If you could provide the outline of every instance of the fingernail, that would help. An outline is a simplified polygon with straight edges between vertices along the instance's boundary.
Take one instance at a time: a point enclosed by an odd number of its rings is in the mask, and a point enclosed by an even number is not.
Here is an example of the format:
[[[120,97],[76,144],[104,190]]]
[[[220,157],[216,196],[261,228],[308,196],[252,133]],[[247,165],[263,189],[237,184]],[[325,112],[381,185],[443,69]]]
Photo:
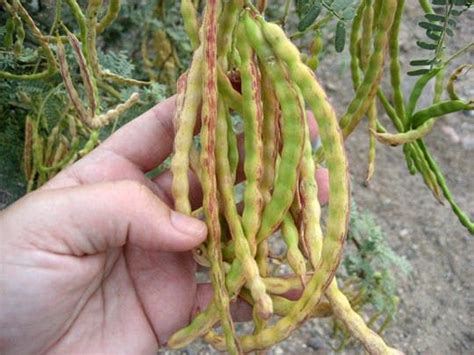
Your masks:
[[[190,235],[196,236],[196,237],[200,236],[205,235],[206,229],[206,224],[199,220],[185,215],[175,211],[171,211],[171,223],[175,229],[183,233]]]

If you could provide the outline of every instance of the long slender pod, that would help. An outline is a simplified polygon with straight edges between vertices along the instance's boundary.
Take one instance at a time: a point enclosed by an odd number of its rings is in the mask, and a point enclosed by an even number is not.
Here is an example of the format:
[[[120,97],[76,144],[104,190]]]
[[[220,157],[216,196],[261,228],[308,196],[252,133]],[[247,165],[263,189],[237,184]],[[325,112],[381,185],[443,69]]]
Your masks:
[[[184,27],[187,34],[190,40],[193,49],[198,49],[200,41],[199,38],[199,25],[198,21],[196,8],[191,0],[181,0],[180,9],[184,23]]]
[[[237,171],[239,160],[239,150],[237,138],[233,128],[233,124],[232,117],[228,109],[225,113],[225,118],[227,122],[228,128],[227,132],[228,154],[229,161],[232,177],[233,184],[234,182],[235,184]]]
[[[260,60],[274,85],[276,94],[281,106],[281,127],[282,139],[281,162],[278,167],[272,197],[265,207],[262,213],[262,218],[261,227],[257,235],[257,243],[259,243],[268,237],[277,227],[281,222],[292,203],[297,182],[298,176],[298,169],[302,154],[304,140],[303,117],[303,113],[304,109],[299,102],[296,92],[287,86],[287,81],[285,77],[285,73],[280,63],[276,63],[274,55],[270,48],[266,45],[261,48],[257,48],[256,44],[250,41]]]
[[[306,264],[305,259],[298,246],[299,239],[298,230],[292,216],[288,211],[283,219],[282,226],[281,230],[283,239],[287,247],[287,252],[286,257],[288,264],[296,275],[298,275],[301,279],[304,283],[304,276],[306,273]]]
[[[310,134],[306,114],[304,115],[305,138],[302,162],[300,169],[300,192],[302,207],[303,239],[305,245],[309,254],[309,261],[315,271],[318,267],[321,257],[323,241],[323,235],[320,224],[321,214],[321,208],[318,199],[318,189],[317,182],[315,177],[316,169],[315,163],[312,157],[312,151]],[[303,97],[300,89],[296,88],[300,99],[303,103]]]
[[[235,256],[240,262],[248,286],[256,303],[257,311],[262,318],[268,318],[272,313],[272,305],[270,297],[266,293],[265,286],[260,276],[257,264],[253,257],[249,243],[244,232],[245,226],[241,223],[239,214],[238,214],[234,196],[232,174],[228,158],[227,131],[229,128],[225,116],[225,109],[221,102],[219,118],[217,125],[217,140],[218,148],[216,152],[217,164],[217,175],[219,190],[222,196],[224,213],[235,245]]]
[[[365,74],[366,73],[371,51],[372,39],[374,23],[374,5],[372,0],[366,0],[366,5],[364,11],[362,25],[362,32],[360,46],[360,65]],[[375,96],[371,101],[367,112],[369,135],[369,142],[368,161],[367,176],[366,181],[368,182],[374,174],[375,169],[376,147],[376,142],[374,134],[372,132],[376,129],[377,115],[377,109],[375,100]]]
[[[240,353],[230,312],[229,298],[225,285],[225,274],[222,260],[221,241],[221,233],[217,197],[216,164],[215,160],[216,144],[216,130],[218,111],[217,75],[217,50],[216,46],[217,20],[217,14],[220,3],[216,0],[209,0],[206,5],[203,24],[202,38],[204,57],[202,88],[203,88],[203,98],[201,115],[202,123],[200,138],[202,147],[200,159],[202,167],[201,176],[201,183],[203,191],[203,206],[208,228],[208,253],[211,266],[211,278],[215,294],[214,295],[225,337],[227,348],[230,354]]]
[[[456,91],[455,87],[455,83],[458,79],[463,73],[465,70],[465,73],[474,68],[474,64],[464,64],[457,67],[450,76],[447,83],[446,88],[447,93],[451,100],[460,100],[460,98]]]
[[[443,67],[438,73],[435,78],[434,92],[433,99],[433,104],[434,104],[441,102],[444,85],[445,74],[447,69]]]
[[[20,1],[15,2],[15,8],[7,2],[3,0],[2,4],[7,11],[14,16],[14,14],[19,15],[23,21],[27,24],[30,29],[32,34],[39,44],[46,58],[47,64],[47,68],[42,72],[30,74],[19,74],[11,73],[6,71],[0,70],[0,78],[4,79],[19,80],[40,80],[48,78],[57,72],[58,66],[53,52],[49,45],[48,41],[36,24],[32,17],[29,14]]]
[[[334,239],[343,238],[347,230],[347,224],[349,209],[349,192],[348,165],[344,149],[341,133],[338,127],[336,115],[328,100],[324,91],[308,67],[302,63],[297,49],[278,26],[265,22],[262,18],[258,18],[264,34],[278,57],[287,64],[291,78],[299,87],[304,98],[311,108],[317,121],[329,171],[329,187],[330,193],[328,211],[327,232],[326,239],[330,240]],[[246,22],[250,27],[253,22],[249,18]],[[252,27],[247,32],[251,34]]]
[[[178,123],[174,143],[174,155],[172,159],[170,168],[173,175],[172,186],[172,193],[175,203],[175,209],[180,212],[187,214],[191,214],[191,207],[189,199],[189,182],[188,178],[189,164],[189,155],[193,142],[193,136],[199,109],[202,98],[202,91],[200,87],[202,83],[203,75],[203,50],[201,46],[194,54],[192,63],[187,76],[186,93],[183,106],[180,117],[174,120]]]
[[[450,100],[437,103],[427,108],[421,110],[417,112],[412,116],[411,120],[413,128],[417,128],[427,121],[450,113],[466,110],[474,110],[474,102],[466,102],[462,100]]]
[[[462,225],[466,227],[468,231],[472,234],[474,234],[474,221],[471,220],[467,214],[462,211],[455,201],[447,185],[444,177],[442,173],[440,168],[437,163],[431,155],[422,140],[418,140],[417,144],[423,153],[425,158],[435,175],[439,185],[441,188],[445,197],[450,204],[453,211],[457,216]]]
[[[277,53],[285,62],[292,62],[289,66],[290,75],[302,89],[303,96],[311,102],[311,106],[318,121],[322,140],[328,163],[330,179],[330,198],[328,220],[328,241],[323,248],[322,254],[328,261],[320,264],[317,277],[313,278],[307,286],[303,297],[298,301],[299,307],[304,306],[309,297],[311,304],[307,304],[306,315],[317,304],[325,288],[329,283],[338,264],[341,253],[340,249],[345,237],[347,226],[349,206],[349,189],[347,171],[347,163],[344,151],[342,139],[335,114],[327,99],[323,90],[312,74],[311,70],[302,63],[296,49],[291,45],[289,53],[287,39],[283,36],[283,54]],[[213,302],[206,310],[195,318],[190,325],[175,333],[169,340],[168,345],[173,348],[183,347],[196,338],[206,333],[209,328],[217,321],[217,307]],[[289,333],[305,316],[305,312],[299,312],[295,307],[295,312],[278,322],[276,326],[263,330],[251,338],[247,337],[247,350],[258,346],[262,348],[286,337]],[[270,51],[257,25],[246,12],[243,19],[246,31],[252,45],[258,52],[263,50],[264,57],[268,57]],[[230,294],[239,289],[243,282],[241,265],[234,262],[226,280]],[[283,109],[287,101],[279,99]],[[291,203],[293,195],[289,197],[288,208]],[[282,87],[286,84],[281,79]],[[294,154],[289,159],[294,159]]]
[[[260,189],[266,206],[271,199],[271,193],[274,185],[276,161],[278,153],[278,127],[280,119],[280,109],[278,100],[270,78],[264,67],[260,64],[261,80],[261,85],[263,112],[263,128],[262,132],[263,146],[263,163],[264,168]],[[262,276],[267,275],[268,264],[267,260],[268,252],[268,239],[258,244],[256,258]]]
[[[365,1],[361,1],[357,9],[352,25],[350,37],[350,43],[349,48],[351,60],[351,71],[353,86],[355,91],[359,87],[361,79],[360,76],[360,68],[358,52],[360,42],[362,21],[365,7],[366,3]]]
[[[218,60],[224,71],[228,70],[228,60],[227,58],[230,52],[232,42],[232,38],[235,27],[238,20],[238,13],[242,7],[243,3],[243,0],[234,0],[230,1],[225,1],[223,5],[223,9],[219,18],[219,24],[220,24],[218,36]]]
[[[98,58],[97,47],[97,23],[98,25],[97,16],[102,4],[102,0],[90,0],[87,7],[85,16],[86,28],[86,39],[85,43],[82,43],[83,48],[83,52],[88,64],[95,76],[92,76],[91,75],[91,79],[94,84],[93,86],[94,90],[94,95],[96,106],[99,107],[100,105],[100,98],[98,90],[95,84],[95,77],[100,77],[102,72],[100,66]]]
[[[261,223],[261,214],[263,206],[263,197],[260,190],[260,186],[263,175],[263,143],[262,139],[263,119],[263,112],[260,88],[260,74],[254,58],[252,50],[245,38],[245,31],[240,25],[237,30],[237,46],[241,58],[240,71],[241,77],[242,105],[242,109],[244,125],[244,145],[245,151],[244,170],[246,179],[244,195],[244,208],[242,214],[242,220],[246,238],[247,238],[252,254],[255,255],[257,246],[255,239]]]
[[[109,2],[107,11],[103,18],[101,19],[97,25],[97,30],[96,28],[97,33],[100,33],[104,31],[117,17],[120,11],[121,0],[110,0]]]
[[[232,84],[222,68],[219,65],[218,70],[218,80],[219,90],[222,94],[225,100],[229,107],[238,113],[242,113],[242,97],[240,93],[235,90],[232,86]]]
[[[328,299],[335,317],[343,322],[346,326],[351,334],[362,343],[366,351],[370,354],[402,354],[401,352],[386,345],[382,338],[367,326],[361,316],[354,311],[345,295],[338,288],[336,280],[333,281],[326,292],[326,296]]]
[[[407,125],[407,118],[405,110],[405,105],[402,87],[401,84],[401,68],[399,56],[399,33],[405,4],[405,0],[398,0],[396,9],[394,22],[390,31],[389,44],[390,68],[390,79],[393,92],[393,98],[395,110],[405,126]]]
[[[413,162],[416,168],[420,173],[426,185],[430,189],[434,196],[437,200],[442,201],[440,188],[437,181],[436,177],[434,173],[430,167],[420,147],[415,143],[409,143],[406,145],[410,151],[410,154],[413,159]]]
[[[422,138],[430,132],[435,122],[435,119],[430,119],[415,129],[410,130],[405,132],[396,134],[384,133],[380,133],[373,131],[373,133],[378,141],[384,144],[395,146],[414,142],[418,139]]]
[[[406,109],[406,115],[409,121],[412,116],[416,108],[418,101],[422,94],[424,89],[429,81],[434,78],[441,69],[442,68],[437,68],[421,76],[416,82],[410,94]],[[411,123],[412,122],[407,122],[405,129],[408,129]]]
[[[382,2],[380,10],[380,15],[377,19],[377,24],[375,29],[374,42],[374,49],[369,61],[368,67],[363,80],[357,90],[354,98],[351,102],[345,114],[340,121],[340,125],[345,138],[351,133],[360,121],[367,110],[371,102],[377,91],[378,85],[380,81],[384,58],[384,50],[388,40],[388,32],[392,25],[397,4],[397,0],[387,0]],[[376,3],[380,3],[381,0],[376,0]]]
[[[291,331],[298,324],[307,316],[319,301],[322,294],[331,281],[340,259],[342,245],[344,241],[348,218],[349,190],[347,178],[347,166],[340,133],[337,128],[337,121],[329,104],[325,99],[325,95],[321,97],[322,89],[316,83],[309,69],[300,60],[297,49],[288,41],[280,28],[267,23],[263,19],[259,18],[262,28],[273,47],[278,57],[288,64],[291,75],[297,84],[303,81],[305,85],[301,85],[303,90],[303,95],[309,92],[317,97],[316,101],[321,105],[315,105],[316,113],[329,113],[321,131],[321,136],[327,144],[326,138],[333,141],[327,146],[328,160],[328,165],[334,174],[334,162],[343,163],[337,166],[338,174],[334,175],[334,180],[341,182],[336,191],[330,191],[330,207],[332,202],[338,207],[337,211],[332,210],[329,217],[330,221],[337,222],[337,226],[328,223],[328,235],[323,246],[322,259],[320,267],[310,280],[305,290],[288,315],[279,320],[274,326],[265,329],[257,334],[241,338],[243,351],[247,351],[264,348],[287,337]],[[268,59],[267,45],[258,26],[246,13],[243,19],[248,36],[252,46],[260,56]],[[307,74],[302,77],[293,76],[291,63],[294,59],[293,69],[303,69]],[[318,90],[314,90],[317,86]]]

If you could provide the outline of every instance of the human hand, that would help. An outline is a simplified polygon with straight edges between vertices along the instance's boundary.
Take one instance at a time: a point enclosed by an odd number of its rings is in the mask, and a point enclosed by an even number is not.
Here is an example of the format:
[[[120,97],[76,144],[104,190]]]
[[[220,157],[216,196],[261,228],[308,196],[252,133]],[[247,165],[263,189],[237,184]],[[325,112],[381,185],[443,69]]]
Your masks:
[[[174,331],[187,324],[195,313],[206,306],[212,296],[209,285],[197,285],[195,278],[196,265],[189,251],[205,239],[207,230],[203,222],[172,211],[173,204],[170,189],[172,176],[168,170],[151,181],[144,174],[161,163],[172,151],[174,130],[172,121],[175,102],[171,97],[119,130],[90,154],[59,174],[39,190],[28,195],[0,213],[1,248],[0,253],[0,349],[2,354],[55,353],[153,353]],[[201,200],[201,192],[195,177],[191,177],[190,197],[194,207],[198,207]],[[327,173],[320,169],[316,176],[321,187],[320,200],[327,201]],[[237,310],[236,314],[245,317],[249,312]],[[312,126],[313,138],[318,129]]]

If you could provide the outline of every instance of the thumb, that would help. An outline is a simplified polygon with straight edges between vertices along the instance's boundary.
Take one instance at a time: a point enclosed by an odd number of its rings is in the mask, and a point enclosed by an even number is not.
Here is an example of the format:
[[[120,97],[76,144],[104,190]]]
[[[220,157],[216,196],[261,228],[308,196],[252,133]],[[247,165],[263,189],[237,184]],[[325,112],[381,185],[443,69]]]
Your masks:
[[[205,239],[207,230],[203,222],[172,210],[145,186],[135,181],[117,181],[59,189],[38,191],[28,195],[0,213],[0,221],[5,237],[44,250],[56,253],[80,256],[100,253],[112,248],[123,246],[128,243],[143,249],[153,251],[184,251],[192,249]]]

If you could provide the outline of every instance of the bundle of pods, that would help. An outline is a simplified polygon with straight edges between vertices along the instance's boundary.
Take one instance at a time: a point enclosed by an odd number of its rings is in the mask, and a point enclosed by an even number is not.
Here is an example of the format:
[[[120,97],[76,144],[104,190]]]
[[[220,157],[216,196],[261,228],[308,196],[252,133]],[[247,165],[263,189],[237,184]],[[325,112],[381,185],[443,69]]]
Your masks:
[[[200,30],[196,12],[191,0],[184,0],[181,5],[187,31],[195,48],[191,68],[178,80],[175,150],[171,165],[173,176],[172,190],[177,211],[194,215],[190,205],[188,173],[191,168],[200,181],[203,191],[202,211],[208,227],[208,241],[195,252],[196,261],[209,267],[214,293],[213,301],[186,327],[178,331],[169,339],[168,347],[182,348],[200,336],[217,348],[233,354],[268,348],[284,339],[305,320],[314,317],[332,315],[343,322],[354,337],[360,340],[369,353],[389,353],[397,351],[387,346],[381,338],[367,327],[361,317],[352,309],[346,296],[339,290],[334,274],[339,264],[347,229],[349,210],[349,187],[347,163],[341,134],[335,113],[312,71],[301,61],[299,52],[278,25],[267,22],[251,4],[247,9],[241,1],[206,0]],[[312,112],[318,124],[324,155],[329,174],[329,200],[327,217],[323,229],[317,193],[318,189],[306,114],[306,104]],[[253,305],[254,333],[237,336],[229,307],[239,297]],[[286,261],[293,274],[277,277],[271,273],[268,239],[281,237],[287,246]],[[231,117],[233,111],[243,118],[245,156],[240,157]],[[244,176],[243,210],[238,209],[234,191],[239,160],[243,161]],[[196,126],[200,127],[200,149],[193,144]],[[221,325],[222,335],[213,328]]]

